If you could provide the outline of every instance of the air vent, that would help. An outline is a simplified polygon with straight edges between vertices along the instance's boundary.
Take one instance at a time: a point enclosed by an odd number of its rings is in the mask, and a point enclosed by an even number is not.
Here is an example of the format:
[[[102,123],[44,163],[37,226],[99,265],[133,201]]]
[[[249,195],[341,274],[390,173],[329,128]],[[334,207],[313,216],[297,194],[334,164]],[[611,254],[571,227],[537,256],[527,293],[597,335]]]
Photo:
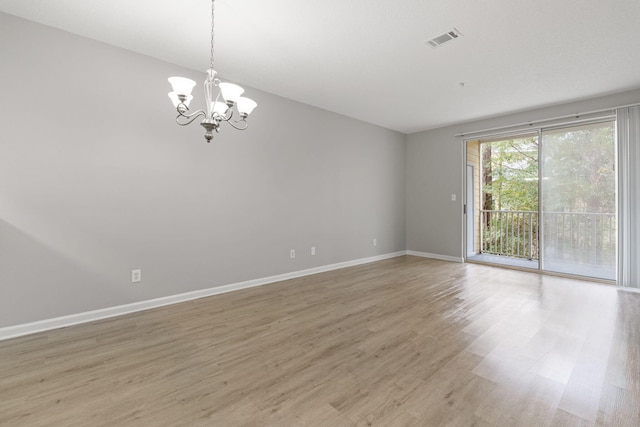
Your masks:
[[[462,35],[457,29],[453,28],[453,29],[449,31],[430,40],[426,41],[427,44],[434,48],[436,48],[442,45],[452,41],[462,36]]]

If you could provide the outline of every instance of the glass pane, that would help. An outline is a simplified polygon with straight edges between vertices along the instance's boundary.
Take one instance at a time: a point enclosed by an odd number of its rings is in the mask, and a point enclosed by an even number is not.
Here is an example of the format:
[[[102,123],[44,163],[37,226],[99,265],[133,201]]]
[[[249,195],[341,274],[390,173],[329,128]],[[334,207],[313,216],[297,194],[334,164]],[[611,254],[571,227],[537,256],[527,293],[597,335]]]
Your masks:
[[[542,257],[544,270],[615,280],[616,276],[616,193],[614,121],[546,131],[542,132],[542,217],[544,228]]]
[[[471,144],[467,144],[467,162],[473,164],[474,159],[479,170],[475,175],[480,183],[477,189],[478,201],[473,201],[480,213],[474,219],[474,225],[479,227],[479,251],[469,259],[519,267],[537,269],[539,265],[538,258],[538,133],[528,133],[505,137],[482,140],[475,147],[475,158],[471,156]]]

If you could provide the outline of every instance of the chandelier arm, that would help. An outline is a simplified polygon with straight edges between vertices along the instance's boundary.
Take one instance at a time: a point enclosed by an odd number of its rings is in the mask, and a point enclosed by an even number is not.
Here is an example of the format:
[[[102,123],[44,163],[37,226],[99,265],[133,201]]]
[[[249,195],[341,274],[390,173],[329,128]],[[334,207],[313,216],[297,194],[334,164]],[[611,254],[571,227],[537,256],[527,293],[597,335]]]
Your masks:
[[[231,108],[229,108],[225,114],[221,116],[220,115],[221,120],[228,122],[230,122],[230,120],[233,116],[234,110]]]
[[[234,122],[229,120],[227,121],[229,125],[230,125],[237,130],[246,130],[248,127],[248,122],[247,124],[246,120],[243,119]],[[243,126],[237,126],[233,123],[242,123],[245,125]]]
[[[188,107],[187,108],[185,104],[180,104],[176,109],[179,115],[180,116],[184,117],[189,118],[203,114],[206,116],[206,112],[205,111],[201,109],[194,112],[190,114],[185,114],[186,111],[190,111]]]
[[[179,112],[178,116],[176,118],[176,123],[181,126],[185,126],[191,123],[201,116],[206,118],[206,114],[203,110],[199,110],[191,114],[187,115],[184,114]],[[183,117],[190,120],[185,121],[187,122],[181,122],[180,119],[182,117]]]
[[[221,120],[226,122],[230,125],[237,130],[245,130],[248,128],[248,124],[246,121],[246,117],[243,117],[239,120],[232,121],[231,118],[233,117],[234,111],[233,109],[229,109],[228,112],[228,117],[227,115],[221,116],[219,116]],[[237,126],[237,124],[242,124],[244,125]]]

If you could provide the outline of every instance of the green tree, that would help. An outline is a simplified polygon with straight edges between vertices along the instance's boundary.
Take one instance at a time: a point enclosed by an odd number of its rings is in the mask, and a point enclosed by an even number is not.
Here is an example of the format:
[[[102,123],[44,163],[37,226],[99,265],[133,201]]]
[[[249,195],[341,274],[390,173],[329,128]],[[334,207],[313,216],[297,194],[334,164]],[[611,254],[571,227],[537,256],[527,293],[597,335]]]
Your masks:
[[[543,136],[544,152],[544,180],[545,188],[543,206],[545,212],[611,213],[615,213],[615,174],[615,149],[614,126],[597,125],[581,127],[569,131],[545,132]]]
[[[483,168],[491,172],[483,180],[483,193],[491,196],[492,208],[486,210],[537,211],[538,207],[538,148],[537,137],[533,137],[520,138],[483,143],[482,147],[483,153]]]

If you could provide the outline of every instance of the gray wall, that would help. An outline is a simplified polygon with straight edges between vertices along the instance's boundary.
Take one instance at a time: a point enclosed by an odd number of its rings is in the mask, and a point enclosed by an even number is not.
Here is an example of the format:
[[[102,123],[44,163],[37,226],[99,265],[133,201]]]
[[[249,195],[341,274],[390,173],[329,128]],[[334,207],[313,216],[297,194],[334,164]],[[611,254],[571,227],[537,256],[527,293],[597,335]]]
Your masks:
[[[415,251],[463,259],[463,139],[454,135],[502,126],[506,126],[538,120],[542,120],[560,116],[611,108],[640,102],[640,89],[618,94],[518,113],[490,119],[465,123],[409,135],[407,139],[407,185],[406,189],[407,250]],[[451,202],[451,194],[457,194],[457,202]]]
[[[204,74],[0,13],[0,78],[3,83],[3,101],[0,105],[0,327],[35,321],[398,251],[405,249],[405,174],[406,144],[404,135],[249,88],[246,92],[259,103],[248,130],[242,133],[227,127],[208,145],[198,124],[178,128],[168,96],[167,76],[184,75],[201,83]],[[143,283],[130,284],[130,270],[142,268]],[[203,106],[201,84],[195,88],[194,107]],[[297,249],[297,259],[288,259],[291,248]],[[317,246],[317,256],[310,256],[310,246]]]

